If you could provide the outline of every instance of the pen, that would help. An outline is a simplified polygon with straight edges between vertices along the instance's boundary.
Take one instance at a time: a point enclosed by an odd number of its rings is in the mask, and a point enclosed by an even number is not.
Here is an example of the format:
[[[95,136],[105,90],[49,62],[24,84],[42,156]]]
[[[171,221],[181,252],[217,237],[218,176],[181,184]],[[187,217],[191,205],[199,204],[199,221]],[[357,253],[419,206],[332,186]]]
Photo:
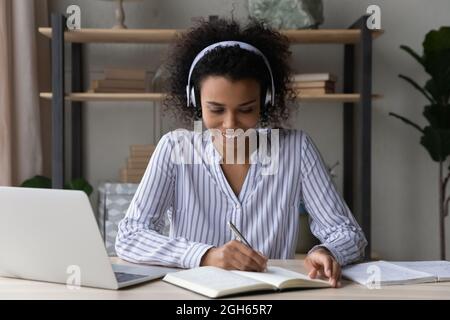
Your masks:
[[[234,233],[237,238],[247,246],[252,249],[253,249],[249,243],[243,236],[239,231],[234,225],[231,221],[228,221],[228,225]]]
[[[228,225],[238,239],[242,242],[247,246],[253,250],[253,249],[249,243],[243,236],[239,231],[234,225],[231,221],[228,221]],[[262,271],[266,272],[267,270],[267,268],[266,268]],[[262,255],[261,252],[260,254]]]

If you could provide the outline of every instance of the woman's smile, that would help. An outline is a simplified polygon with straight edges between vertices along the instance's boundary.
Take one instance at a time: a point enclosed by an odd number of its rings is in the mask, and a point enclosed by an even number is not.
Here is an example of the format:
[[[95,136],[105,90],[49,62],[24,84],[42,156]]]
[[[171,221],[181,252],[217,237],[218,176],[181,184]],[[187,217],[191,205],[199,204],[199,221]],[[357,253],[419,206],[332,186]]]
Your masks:
[[[232,130],[228,129],[226,130],[229,132],[222,132],[223,137],[225,137],[227,139],[232,140],[237,138],[243,135],[244,134],[243,130],[235,130],[231,132],[230,131]]]

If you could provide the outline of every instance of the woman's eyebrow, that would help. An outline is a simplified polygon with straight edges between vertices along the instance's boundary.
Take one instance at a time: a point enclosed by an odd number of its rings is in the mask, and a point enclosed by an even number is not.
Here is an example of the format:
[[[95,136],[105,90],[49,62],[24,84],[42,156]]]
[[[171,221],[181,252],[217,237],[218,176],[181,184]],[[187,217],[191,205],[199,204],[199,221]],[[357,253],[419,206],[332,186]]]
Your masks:
[[[207,103],[215,106],[220,106],[222,107],[226,105],[223,104],[218,102],[212,101],[207,101]],[[240,104],[237,106],[243,106],[247,105],[256,101],[256,99],[254,99]]]

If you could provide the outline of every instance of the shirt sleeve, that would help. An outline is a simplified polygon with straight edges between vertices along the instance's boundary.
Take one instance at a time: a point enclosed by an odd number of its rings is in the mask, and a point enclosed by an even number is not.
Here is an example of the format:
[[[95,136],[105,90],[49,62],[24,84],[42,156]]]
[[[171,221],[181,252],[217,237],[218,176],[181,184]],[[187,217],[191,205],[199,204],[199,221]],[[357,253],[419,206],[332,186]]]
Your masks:
[[[302,188],[302,196],[305,207],[309,215],[311,232],[320,240],[321,244],[312,248],[310,252],[321,247],[327,248],[332,254],[340,265],[343,266],[361,259],[364,257],[364,250],[367,244],[367,241],[361,228],[356,221],[345,202],[337,191],[320,153],[311,138],[304,132],[302,132],[301,162]]]
[[[119,223],[115,246],[116,252],[119,257],[125,260],[136,263],[145,263],[184,268],[192,268],[200,265],[201,258],[211,245],[190,241],[184,237],[171,238],[162,234],[165,216],[173,202],[176,176],[176,164],[173,160],[172,153],[174,142],[169,132],[161,138],[154,151],[145,172],[123,220]]]

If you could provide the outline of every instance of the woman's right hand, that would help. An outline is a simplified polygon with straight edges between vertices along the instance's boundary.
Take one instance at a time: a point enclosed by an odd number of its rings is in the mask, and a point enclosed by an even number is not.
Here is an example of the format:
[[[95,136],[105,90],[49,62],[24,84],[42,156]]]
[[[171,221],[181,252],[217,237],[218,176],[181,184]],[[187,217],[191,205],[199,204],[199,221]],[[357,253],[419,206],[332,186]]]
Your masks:
[[[200,265],[203,266],[214,266],[230,270],[253,271],[257,271],[261,272],[266,270],[268,259],[260,253],[254,250],[237,240],[232,240],[220,247],[214,247],[209,249],[202,257]]]

